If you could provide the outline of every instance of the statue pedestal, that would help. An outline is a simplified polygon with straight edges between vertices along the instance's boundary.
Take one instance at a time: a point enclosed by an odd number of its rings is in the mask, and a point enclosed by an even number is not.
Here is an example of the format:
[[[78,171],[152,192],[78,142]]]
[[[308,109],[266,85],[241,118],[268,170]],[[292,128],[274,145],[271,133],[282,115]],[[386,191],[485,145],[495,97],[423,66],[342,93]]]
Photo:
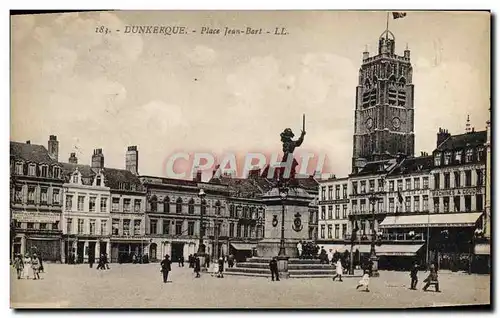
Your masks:
[[[290,275],[289,274],[288,269],[288,265],[289,257],[285,256],[279,256],[277,257],[278,269],[279,275],[281,279],[288,279]]]
[[[314,197],[310,195],[302,188],[291,188],[285,201],[280,196],[279,189],[275,187],[263,195],[262,199],[266,203],[265,220],[265,227],[264,238],[257,244],[257,255],[260,257],[273,257],[278,256],[280,246],[282,231],[282,221],[284,212],[284,235],[285,256],[298,258],[297,243],[302,240],[309,240],[309,225],[310,203],[313,201]]]

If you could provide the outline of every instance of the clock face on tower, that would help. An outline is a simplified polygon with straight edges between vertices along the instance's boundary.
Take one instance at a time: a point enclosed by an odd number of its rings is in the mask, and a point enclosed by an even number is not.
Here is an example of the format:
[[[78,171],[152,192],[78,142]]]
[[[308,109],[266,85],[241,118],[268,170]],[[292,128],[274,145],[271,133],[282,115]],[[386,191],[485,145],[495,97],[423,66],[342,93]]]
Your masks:
[[[396,118],[393,118],[392,124],[395,129],[399,129],[400,127],[400,119],[398,117],[394,117]]]
[[[366,121],[366,126],[369,130],[370,129],[373,127],[373,120],[372,118],[368,118]]]

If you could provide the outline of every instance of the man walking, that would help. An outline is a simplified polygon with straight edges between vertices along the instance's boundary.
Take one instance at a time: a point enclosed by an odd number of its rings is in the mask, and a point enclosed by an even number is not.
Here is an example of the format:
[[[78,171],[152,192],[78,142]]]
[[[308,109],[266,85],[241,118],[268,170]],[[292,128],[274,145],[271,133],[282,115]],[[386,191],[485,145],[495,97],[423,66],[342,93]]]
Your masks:
[[[418,276],[417,278],[418,270],[418,265],[415,261],[415,263],[412,269],[411,270],[410,274],[411,280],[411,285],[410,289],[415,290],[418,282]]]
[[[168,275],[170,270],[171,272],[171,260],[169,259],[169,255],[165,255],[164,259],[162,260],[160,264],[161,266],[161,271],[163,274],[163,282],[166,283],[168,282]]]
[[[225,277],[223,276],[224,266],[224,261],[223,257],[220,257],[218,261],[218,273],[217,277],[221,278]]]
[[[340,282],[342,282],[342,275],[343,271],[342,264],[340,258],[339,258],[336,263],[336,274],[333,278],[333,282],[338,277]]]
[[[200,260],[197,254],[195,254],[194,257],[194,271],[196,274],[195,278],[199,278],[200,277],[201,265]]]
[[[277,262],[276,257],[273,257],[269,264],[270,270],[271,270],[272,280],[273,282],[275,279],[276,276],[276,281],[280,281],[279,276],[278,270],[278,266]]]
[[[14,264],[13,264],[16,269],[17,275],[17,279],[21,279],[24,266],[23,260],[22,259],[20,255],[21,254],[16,254],[15,257]]]

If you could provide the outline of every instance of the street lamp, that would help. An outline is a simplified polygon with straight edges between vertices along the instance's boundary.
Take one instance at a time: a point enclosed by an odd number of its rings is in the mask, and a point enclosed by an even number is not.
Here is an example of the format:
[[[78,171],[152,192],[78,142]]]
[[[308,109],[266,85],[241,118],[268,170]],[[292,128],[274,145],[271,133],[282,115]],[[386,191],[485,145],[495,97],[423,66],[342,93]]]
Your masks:
[[[286,255],[285,248],[285,240],[284,236],[285,226],[285,204],[288,194],[289,190],[287,186],[283,184],[279,189],[279,193],[281,198],[282,206],[282,213],[281,228],[280,249],[278,255],[279,256],[284,256]]]
[[[372,206],[372,236],[370,254],[370,260],[372,265],[371,269],[372,273],[372,277],[377,277],[379,276],[378,269],[378,257],[377,257],[375,249],[376,239],[377,236],[375,230],[375,205],[378,201],[379,203],[380,198],[374,195],[373,195],[369,197],[369,200]]]
[[[207,211],[203,211],[206,209],[204,197],[205,199],[206,195],[206,194],[203,189],[200,189],[198,196],[200,199],[200,224],[199,245],[197,253],[203,268],[205,265],[205,246],[203,243],[203,238],[204,230],[203,219],[204,213]]]

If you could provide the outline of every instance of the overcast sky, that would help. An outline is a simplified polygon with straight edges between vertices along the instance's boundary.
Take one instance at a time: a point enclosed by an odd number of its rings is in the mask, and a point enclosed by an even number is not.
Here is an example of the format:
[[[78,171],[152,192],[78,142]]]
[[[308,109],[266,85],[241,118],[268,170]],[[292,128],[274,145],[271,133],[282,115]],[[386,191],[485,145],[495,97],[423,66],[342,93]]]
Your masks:
[[[302,113],[307,117],[307,133],[302,149],[327,155],[326,172],[344,176],[350,172],[356,84],[363,50],[367,46],[372,56],[376,51],[378,38],[385,28],[386,16],[385,12],[162,12],[153,12],[75,13],[12,17],[11,140],[47,145],[48,136],[54,134],[59,138],[59,160],[66,162],[70,152],[76,152],[80,163],[90,164],[93,148],[103,148],[106,166],[124,169],[126,146],[137,145],[139,150],[139,170],[141,174],[165,176],[164,162],[174,152],[208,151],[219,155],[229,152],[245,153],[250,151],[281,152],[279,133],[289,126],[298,136],[302,123]],[[411,52],[415,93],[415,152],[432,151],[435,146],[438,127],[445,127],[453,134],[464,133],[467,114],[476,130],[483,130],[489,117],[490,79],[490,48],[489,17],[488,13],[429,13],[409,12],[404,19],[390,20],[390,29],[396,36],[396,52],[401,56],[407,44]],[[261,35],[224,37],[198,34],[203,26],[218,28],[247,26],[272,30],[276,27],[286,27],[288,36]],[[180,25],[199,32],[176,36],[123,34],[125,25]],[[94,33],[100,24],[123,32],[106,35]]]

